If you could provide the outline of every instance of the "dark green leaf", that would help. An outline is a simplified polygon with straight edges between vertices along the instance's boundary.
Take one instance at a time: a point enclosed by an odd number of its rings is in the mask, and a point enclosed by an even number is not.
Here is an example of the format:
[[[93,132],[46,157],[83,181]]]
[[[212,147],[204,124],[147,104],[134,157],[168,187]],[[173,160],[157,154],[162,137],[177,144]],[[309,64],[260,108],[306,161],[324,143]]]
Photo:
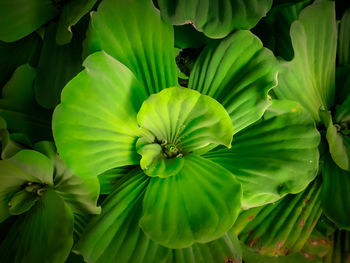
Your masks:
[[[339,33],[338,40],[338,54],[339,62],[338,60],[339,65],[350,65],[350,29],[349,31],[350,25],[350,6],[344,13],[340,23]]]

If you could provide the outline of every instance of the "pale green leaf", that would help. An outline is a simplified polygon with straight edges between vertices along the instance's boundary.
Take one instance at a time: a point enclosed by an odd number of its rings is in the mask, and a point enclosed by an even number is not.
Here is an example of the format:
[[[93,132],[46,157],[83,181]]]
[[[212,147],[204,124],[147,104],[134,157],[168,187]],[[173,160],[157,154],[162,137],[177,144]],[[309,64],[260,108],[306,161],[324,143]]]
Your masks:
[[[90,25],[87,34],[85,49],[86,55],[102,49],[129,68],[143,85],[150,95],[165,88],[177,85],[177,73],[173,51],[174,43],[173,28],[161,20],[159,13],[152,4],[151,0],[139,0],[135,1],[125,0],[119,0],[117,5],[114,0],[104,0],[99,6],[97,12],[92,12]]]
[[[271,51],[264,48],[260,40],[249,31],[239,31],[224,39],[208,45],[202,52],[195,65],[193,70],[190,75],[189,88],[194,89],[217,100],[225,107],[231,118],[234,129],[234,134],[238,132],[259,119],[270,104],[268,93],[276,84],[278,64]]]
[[[230,172],[210,161],[195,155],[191,155],[185,157],[184,166],[181,172],[176,175],[166,178],[152,178],[147,188],[143,202],[143,210],[139,225],[149,237],[160,244],[170,248],[183,248],[191,245],[196,242],[209,242],[220,237],[228,231],[232,226],[240,210],[241,204],[241,186]]]
[[[318,113],[320,108],[329,109],[334,104],[335,80],[335,66],[337,39],[337,32],[335,16],[334,2],[326,1],[316,1],[315,3],[307,7],[300,13],[299,20],[293,22],[290,32],[295,56],[291,62],[282,62],[282,69],[278,79],[278,86],[273,90],[279,98],[288,99],[297,101],[310,112],[316,121],[320,121]]]
[[[202,0],[180,0],[176,1],[168,0],[157,0],[161,12],[162,18],[169,23],[174,25],[191,24],[198,30],[202,32],[207,36],[213,38],[222,38],[226,36],[235,29],[249,29],[255,26],[260,19],[268,12],[272,4],[272,0],[223,0],[218,1]]]
[[[308,184],[316,177],[318,170],[319,156],[318,147],[320,140],[320,136],[310,115],[302,110],[300,105],[296,103],[287,101],[273,101],[272,105],[266,112],[264,118],[235,135],[231,149],[218,149],[208,153],[204,156],[223,166],[234,174],[242,185],[243,193],[243,206],[246,208],[259,206],[276,201],[288,193],[297,193],[305,189]]]
[[[60,105],[56,107],[53,118],[53,130],[56,146],[61,157],[73,174],[84,177],[96,176],[101,173],[110,169],[127,165],[139,164],[139,157],[135,149],[135,144],[140,131],[136,121],[136,114],[146,96],[144,91],[131,71],[103,51],[90,56],[84,61],[85,70],[80,73],[63,89]]]

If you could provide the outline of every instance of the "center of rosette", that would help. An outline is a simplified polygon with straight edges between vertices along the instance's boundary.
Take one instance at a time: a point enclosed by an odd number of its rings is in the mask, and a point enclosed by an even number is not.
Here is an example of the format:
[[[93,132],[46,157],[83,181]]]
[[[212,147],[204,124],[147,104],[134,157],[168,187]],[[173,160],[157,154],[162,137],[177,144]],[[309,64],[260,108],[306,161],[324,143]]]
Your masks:
[[[178,87],[166,88],[159,93],[151,95],[148,99],[144,101],[138,113],[137,118],[141,133],[136,144],[136,150],[141,156],[140,166],[148,176],[155,177],[168,177],[177,174],[182,170],[186,156],[193,154],[201,155],[220,144],[230,146],[233,134],[233,129],[231,120],[228,114],[222,105],[212,98],[190,89]]]

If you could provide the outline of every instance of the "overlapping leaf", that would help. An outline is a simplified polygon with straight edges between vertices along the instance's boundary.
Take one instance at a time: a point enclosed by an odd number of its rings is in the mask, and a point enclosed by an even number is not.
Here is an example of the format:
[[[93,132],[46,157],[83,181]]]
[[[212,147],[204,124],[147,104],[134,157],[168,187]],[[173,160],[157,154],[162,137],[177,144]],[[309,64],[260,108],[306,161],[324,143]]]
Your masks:
[[[196,29],[204,33],[206,36],[214,38],[222,38],[226,36],[235,29],[250,29],[268,12],[272,4],[272,0],[249,0],[245,1],[241,0],[222,0],[218,1],[202,0],[193,0],[189,1],[185,0],[180,0],[175,2],[170,0],[157,0],[161,12],[162,18],[170,24],[179,25],[187,23],[193,24]]]
[[[276,201],[288,193],[297,193],[305,189],[308,184],[316,177],[318,169],[318,162],[319,156],[318,149],[318,145],[320,141],[320,136],[310,115],[306,112],[302,110],[299,104],[287,101],[275,101],[272,105],[266,112],[264,118],[235,135],[231,149],[218,149],[208,153],[204,156],[223,166],[234,174],[242,185],[243,191],[243,206],[247,208],[258,206]]]

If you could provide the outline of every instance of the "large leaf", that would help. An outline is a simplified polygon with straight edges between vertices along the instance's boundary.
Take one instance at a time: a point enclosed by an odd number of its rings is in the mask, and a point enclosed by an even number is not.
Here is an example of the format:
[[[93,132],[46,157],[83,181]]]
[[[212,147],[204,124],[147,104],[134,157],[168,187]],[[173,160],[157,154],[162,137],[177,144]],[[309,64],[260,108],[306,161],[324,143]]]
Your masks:
[[[0,40],[8,42],[12,42],[24,37],[37,29],[52,18],[56,16],[57,10],[50,0],[2,0],[0,3]]]
[[[203,0],[180,0],[176,1],[168,0],[157,0],[161,13],[163,19],[168,22],[175,25],[179,25],[187,23],[191,23],[198,30],[203,32],[207,36],[213,38],[222,38],[226,36],[235,29],[250,29],[268,12],[272,4],[272,0],[221,0],[217,1]]]
[[[73,251],[75,251],[82,254],[87,261],[98,263],[110,263],[114,262],[125,263],[132,261],[146,263],[193,263],[204,262],[211,263],[224,262],[227,258],[235,259],[241,263],[241,253],[238,241],[232,230],[219,239],[206,244],[194,244],[193,246],[179,250],[174,250],[163,247],[153,241],[141,231],[138,225],[138,221],[141,215],[142,209],[142,198],[149,181],[149,177],[144,175],[141,170],[134,170],[128,175],[122,178],[120,184],[110,196],[106,199],[102,205],[102,216],[94,217],[87,227],[83,235]]]
[[[344,13],[340,23],[339,33],[338,46],[338,54],[339,62],[338,60],[339,65],[350,65],[350,34],[349,30],[350,24],[350,6]]]
[[[2,97],[0,100],[0,116],[6,120],[8,128],[11,132],[20,132],[25,134],[34,141],[45,139],[49,139],[52,137],[51,132],[51,112],[48,111],[42,108],[35,102],[34,95],[33,84],[36,74],[35,70],[28,65],[22,65],[16,70],[11,78],[4,87],[2,91]]]
[[[55,172],[54,177],[54,189],[57,194],[64,200],[67,205],[69,205],[73,212],[81,214],[87,213],[92,214],[99,214],[101,209],[96,206],[97,200],[99,196],[99,182],[97,177],[90,178],[84,179],[73,175],[69,170],[64,164],[56,152],[55,145],[51,142],[47,141],[43,141],[38,143],[34,145],[34,149],[42,153],[48,157],[51,161]]]
[[[208,242],[218,238],[228,231],[232,226],[240,210],[241,204],[241,186],[230,172],[210,161],[195,155],[190,155],[185,158],[183,170],[176,175],[166,178],[152,178],[147,188],[143,202],[143,212],[139,224],[143,231],[155,241],[169,248],[183,248],[189,246],[195,242]]]
[[[59,102],[62,89],[82,68],[82,60],[81,56],[82,48],[82,41],[85,36],[84,31],[84,26],[79,27],[80,31],[74,37],[71,43],[63,46],[57,45],[55,40],[57,24],[54,21],[45,28],[45,32],[43,44],[37,69],[37,77],[35,81],[35,97],[39,104],[44,107],[50,109],[54,108]]]
[[[264,48],[258,38],[248,31],[238,31],[225,39],[209,44],[203,51],[198,59],[190,76],[189,88],[197,90],[203,94],[208,95],[220,102],[226,109],[231,117],[234,128],[234,133],[238,132],[249,125],[260,119],[266,109],[270,103],[268,97],[268,91],[278,83],[276,83],[278,66],[276,60],[271,51]]]
[[[60,16],[56,36],[56,40],[57,44],[62,45],[69,43],[71,40],[73,35],[71,27],[77,24],[81,18],[91,10],[97,0],[72,0],[63,6]]]
[[[311,185],[304,191],[296,195],[289,195],[278,202],[274,204],[270,204],[261,209],[259,208],[252,209],[258,209],[257,213],[247,218],[251,220],[246,220],[245,213],[252,213],[249,211],[243,212],[237,220],[237,224],[241,220],[248,222],[244,229],[240,231],[239,236],[240,240],[250,247],[255,252],[272,256],[279,255],[286,255],[295,253],[301,250],[308,239],[318,220],[321,214],[320,189],[320,183],[317,181]]]
[[[53,132],[58,151],[61,157],[73,174],[84,177],[96,176],[101,173],[112,168],[139,163],[139,157],[136,152],[135,145],[139,130],[136,120],[136,114],[146,96],[144,91],[135,77],[130,70],[103,51],[90,56],[83,62],[86,69],[77,75],[63,90],[60,105],[56,107],[53,118]]]
[[[279,75],[279,84],[274,90],[278,97],[297,101],[311,113],[315,120],[319,121],[318,112],[320,108],[329,109],[334,104],[335,78],[335,64],[337,40],[337,35],[334,5],[334,2],[326,1],[316,1],[315,3],[307,7],[300,13],[299,20],[293,22],[290,32],[295,55],[293,61],[282,63],[283,69]]]
[[[36,65],[39,55],[41,47],[41,40],[38,34],[34,33],[24,38],[12,43],[6,43],[0,40],[0,86],[2,87],[10,78],[15,69],[20,65],[28,63],[32,66]]]
[[[44,195],[29,212],[18,217],[3,241],[0,245],[0,262],[33,263],[41,262],[46,263],[60,263],[64,262],[68,255],[73,244],[73,215],[70,209],[65,205],[63,201],[54,191],[50,189]]]
[[[322,191],[322,206],[325,214],[340,228],[350,230],[350,197],[349,193],[350,189],[350,172],[342,170],[334,163],[330,156],[326,156],[324,162],[322,173],[323,180]]]
[[[205,156],[229,170],[234,174],[242,185],[243,191],[243,206],[246,208],[258,206],[276,201],[288,193],[297,193],[305,189],[308,184],[317,176],[319,154],[318,149],[318,145],[320,141],[320,136],[311,117],[308,113],[303,111],[299,105],[293,102],[285,101],[274,101],[262,120],[252,125],[235,135],[231,149],[218,149],[208,153]]]
[[[90,26],[88,30],[85,51],[85,55],[99,50],[103,50],[118,60],[129,68],[143,85],[149,94],[157,92],[162,89],[177,85],[177,80],[176,67],[173,53],[174,39],[172,27],[165,24],[161,19],[158,11],[155,9],[150,0],[139,0],[135,1],[125,0],[119,0],[117,5],[114,0],[103,0],[97,11],[92,13]]]
[[[193,90],[179,87],[165,89],[156,94],[151,95],[142,105],[140,110],[137,115],[137,119],[139,126],[144,130],[144,135],[138,140],[137,147],[138,153],[142,155],[141,163],[141,167],[147,175],[152,176],[166,177],[177,173],[183,168],[183,161],[182,157],[194,153],[204,153],[219,144],[230,147],[233,134],[233,129],[230,117],[222,105],[215,100],[208,96],[202,95],[198,92]]]

